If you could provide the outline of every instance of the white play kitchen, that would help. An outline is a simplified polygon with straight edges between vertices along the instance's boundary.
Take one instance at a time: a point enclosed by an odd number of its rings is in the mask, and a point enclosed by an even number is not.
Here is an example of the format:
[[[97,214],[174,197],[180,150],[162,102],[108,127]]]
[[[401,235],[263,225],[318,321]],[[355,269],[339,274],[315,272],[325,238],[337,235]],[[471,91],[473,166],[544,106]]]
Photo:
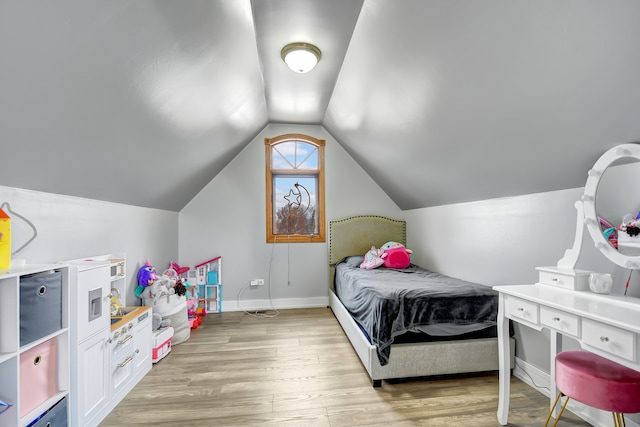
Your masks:
[[[0,425],[10,427],[57,425],[82,426],[97,426],[152,367],[151,350],[152,341],[151,309],[147,307],[127,307],[119,302],[126,288],[126,258],[123,253],[78,259],[50,265],[30,265],[4,270],[0,277],[0,386]]]

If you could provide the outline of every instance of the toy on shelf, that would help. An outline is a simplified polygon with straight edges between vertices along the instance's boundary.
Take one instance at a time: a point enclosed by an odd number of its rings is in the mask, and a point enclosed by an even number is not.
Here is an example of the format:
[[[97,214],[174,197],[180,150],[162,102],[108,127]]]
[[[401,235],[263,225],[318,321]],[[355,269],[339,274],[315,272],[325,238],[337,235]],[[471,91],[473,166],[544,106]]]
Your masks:
[[[0,208],[0,270],[6,269],[10,269],[11,257],[11,220],[9,216]]]

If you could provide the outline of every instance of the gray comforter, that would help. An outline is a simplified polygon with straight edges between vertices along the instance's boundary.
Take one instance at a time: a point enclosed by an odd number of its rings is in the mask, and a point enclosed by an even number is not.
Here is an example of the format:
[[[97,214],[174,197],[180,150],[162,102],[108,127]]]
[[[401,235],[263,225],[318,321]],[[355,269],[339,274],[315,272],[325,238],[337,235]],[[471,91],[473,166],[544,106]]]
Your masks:
[[[380,268],[373,270],[364,270],[359,268],[363,256],[347,257],[336,266],[335,286],[336,294],[350,313],[368,335],[370,341],[376,346],[380,364],[387,365],[390,354],[390,347],[396,337],[407,332],[425,332],[435,335],[451,335],[478,330],[496,325],[498,302],[498,294],[491,287],[445,276],[411,265],[406,269],[399,270]]]

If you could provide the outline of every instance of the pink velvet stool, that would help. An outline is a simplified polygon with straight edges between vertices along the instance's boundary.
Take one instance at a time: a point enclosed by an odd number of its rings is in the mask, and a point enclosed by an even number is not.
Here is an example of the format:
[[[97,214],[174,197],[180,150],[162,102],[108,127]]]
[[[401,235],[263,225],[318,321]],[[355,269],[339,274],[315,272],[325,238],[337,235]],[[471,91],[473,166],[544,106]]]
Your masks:
[[[566,351],[558,354],[555,361],[556,376],[556,383],[559,393],[546,421],[545,426],[547,426],[554,410],[563,394],[567,398],[554,424],[555,427],[570,398],[592,407],[612,412],[615,426],[625,426],[624,413],[635,413],[640,412],[640,372],[631,369],[587,351]]]

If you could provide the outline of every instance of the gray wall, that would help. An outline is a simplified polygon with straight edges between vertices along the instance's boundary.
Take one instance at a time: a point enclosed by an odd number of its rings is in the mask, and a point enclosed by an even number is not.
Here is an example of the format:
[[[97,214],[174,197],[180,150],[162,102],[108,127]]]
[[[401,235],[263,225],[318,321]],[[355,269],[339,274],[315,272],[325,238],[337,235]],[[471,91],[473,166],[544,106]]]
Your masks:
[[[538,277],[537,266],[554,266],[573,243],[576,227],[576,212],[574,204],[582,196],[583,188],[567,190],[405,211],[408,230],[408,247],[413,250],[412,260],[416,263],[445,274],[490,285],[508,285],[535,283]],[[516,356],[544,371],[549,373],[549,340],[547,331],[539,332],[516,324]],[[596,250],[585,228],[582,253],[576,268],[604,273],[612,273],[614,278],[614,293],[622,294],[629,271],[615,266]],[[640,284],[637,275],[630,286],[629,295],[640,296]],[[575,343],[568,342],[567,347],[575,347]]]
[[[265,151],[264,138],[287,133],[302,133],[325,140],[325,167],[326,221],[359,214],[379,214],[401,219],[403,213],[321,126],[283,125],[269,125],[212,181],[180,212],[180,263],[192,266],[218,255],[223,256],[223,311],[254,308],[284,307],[325,306],[328,302],[328,252],[326,243],[266,244],[265,206]],[[265,287],[248,287],[250,279],[265,278]]]
[[[161,273],[171,260],[177,260],[178,234],[178,213],[173,212],[33,191],[0,186],[0,204],[7,202],[12,210],[25,217],[35,225],[38,231],[38,237],[23,250],[16,254],[15,259],[24,259],[28,264],[55,263],[60,261],[114,253],[127,253],[127,285],[126,300],[128,304],[139,305],[140,301],[135,296],[136,277],[138,269],[148,258]],[[12,248],[16,249],[29,239],[32,234],[27,224],[15,216],[12,220]]]

